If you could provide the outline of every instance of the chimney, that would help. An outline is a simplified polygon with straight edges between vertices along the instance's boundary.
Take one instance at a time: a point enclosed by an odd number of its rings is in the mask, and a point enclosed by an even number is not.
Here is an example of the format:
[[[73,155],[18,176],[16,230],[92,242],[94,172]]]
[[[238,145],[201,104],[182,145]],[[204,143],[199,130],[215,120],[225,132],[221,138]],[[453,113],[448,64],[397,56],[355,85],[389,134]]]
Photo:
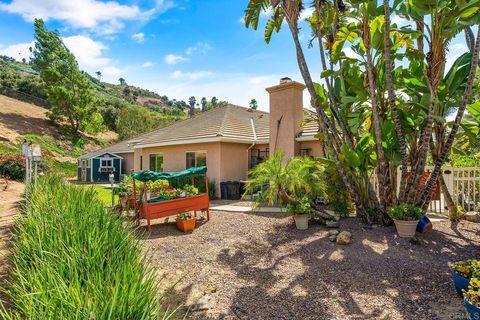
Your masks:
[[[302,130],[301,126],[303,119],[303,91],[306,87],[301,83],[294,81],[287,77],[280,79],[280,84],[266,89],[270,96],[270,104],[269,108],[270,112],[270,137],[269,148],[271,154],[278,150],[283,150],[285,155],[284,161],[287,161],[295,156],[299,154],[299,144],[295,139]]]

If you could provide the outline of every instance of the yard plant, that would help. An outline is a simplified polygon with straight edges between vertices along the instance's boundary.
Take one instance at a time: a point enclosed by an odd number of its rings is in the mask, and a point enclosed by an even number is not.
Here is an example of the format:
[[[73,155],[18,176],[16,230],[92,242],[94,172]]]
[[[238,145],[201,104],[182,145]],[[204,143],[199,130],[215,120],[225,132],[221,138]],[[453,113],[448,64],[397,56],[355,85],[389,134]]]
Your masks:
[[[10,312],[3,310],[1,316],[5,319],[155,319],[168,317],[162,310],[160,304],[164,297],[155,277],[153,270],[144,263],[140,246],[134,231],[124,219],[109,213],[92,188],[83,188],[72,185],[65,184],[61,178],[54,176],[41,177],[37,190],[28,189],[23,215],[18,219],[12,248],[10,278],[6,287],[2,289],[10,301]]]
[[[396,220],[411,221],[416,221],[420,219],[424,214],[421,208],[408,204],[403,204],[391,209],[390,209],[388,213],[391,218]]]

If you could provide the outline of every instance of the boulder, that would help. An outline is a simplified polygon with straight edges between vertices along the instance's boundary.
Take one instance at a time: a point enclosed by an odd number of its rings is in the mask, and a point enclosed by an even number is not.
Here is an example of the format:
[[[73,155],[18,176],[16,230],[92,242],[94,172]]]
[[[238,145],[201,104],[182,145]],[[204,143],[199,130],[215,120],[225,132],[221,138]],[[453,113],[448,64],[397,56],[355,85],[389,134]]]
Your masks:
[[[352,235],[350,232],[346,231],[343,231],[339,233],[336,238],[336,243],[342,245],[346,245],[351,243],[352,239]]]
[[[472,211],[468,212],[467,211],[464,215],[464,219],[471,222],[476,222],[476,223],[480,222],[480,213]]]
[[[331,242],[335,242],[337,237],[337,235],[331,235],[328,237]]]
[[[340,232],[340,231],[336,229],[332,230],[329,230],[328,233],[329,236],[335,235],[336,237]]]
[[[340,226],[339,222],[337,221],[333,221],[329,220],[327,221],[326,221],[325,225],[327,226],[325,227],[332,228],[339,228]]]

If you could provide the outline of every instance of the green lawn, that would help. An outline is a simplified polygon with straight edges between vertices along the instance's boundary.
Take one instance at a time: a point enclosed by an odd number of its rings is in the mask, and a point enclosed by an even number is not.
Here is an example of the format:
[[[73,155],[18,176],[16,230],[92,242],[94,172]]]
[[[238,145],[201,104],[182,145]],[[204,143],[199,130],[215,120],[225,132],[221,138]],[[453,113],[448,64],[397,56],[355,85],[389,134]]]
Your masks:
[[[98,185],[91,185],[88,187],[92,187],[96,192],[99,196],[100,200],[106,205],[110,206],[111,204],[111,189],[103,187],[104,186]],[[114,200],[115,202],[113,203],[117,204],[118,202],[118,196],[116,193]]]

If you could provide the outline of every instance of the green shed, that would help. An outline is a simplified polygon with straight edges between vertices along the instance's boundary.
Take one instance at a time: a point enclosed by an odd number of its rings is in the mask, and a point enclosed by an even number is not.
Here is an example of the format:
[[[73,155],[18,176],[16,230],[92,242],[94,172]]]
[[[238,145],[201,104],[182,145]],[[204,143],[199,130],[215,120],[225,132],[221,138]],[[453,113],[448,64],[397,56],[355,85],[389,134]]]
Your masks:
[[[78,182],[109,182],[109,174],[113,172],[115,181],[120,181],[120,178],[122,170],[122,157],[110,152],[101,151],[97,152],[86,154],[78,158]]]

